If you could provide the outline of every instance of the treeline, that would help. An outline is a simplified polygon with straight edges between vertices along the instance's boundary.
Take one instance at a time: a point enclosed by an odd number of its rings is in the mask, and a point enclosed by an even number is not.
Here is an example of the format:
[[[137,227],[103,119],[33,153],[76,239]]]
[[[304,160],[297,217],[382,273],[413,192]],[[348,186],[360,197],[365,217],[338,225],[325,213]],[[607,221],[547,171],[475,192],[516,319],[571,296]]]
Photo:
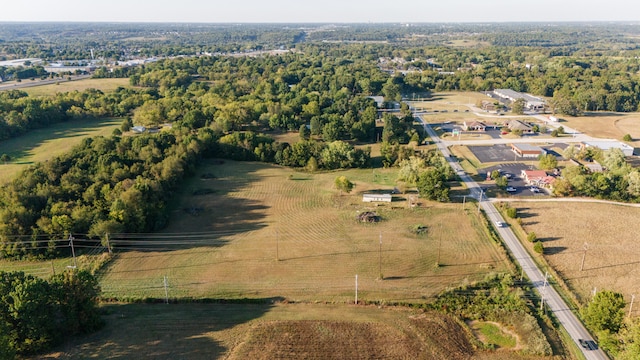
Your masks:
[[[198,134],[176,135],[163,132],[154,136],[120,137],[86,139],[69,153],[29,168],[7,185],[0,189],[0,257],[53,256],[58,254],[54,243],[47,247],[36,241],[15,241],[19,235],[23,239],[30,236],[78,233],[100,238],[107,233],[134,232],[149,232],[163,227],[167,221],[166,204],[185,174],[193,171],[197,161],[216,139],[211,131],[203,130]]]
[[[26,133],[31,130],[46,127],[56,123],[78,119],[125,116],[144,103],[157,97],[157,93],[123,88],[122,87],[111,93],[106,94],[98,90],[92,89],[80,92],[59,93],[52,97],[33,97],[20,90],[12,90],[0,92],[0,141]]]
[[[624,155],[620,149],[613,149],[604,151],[594,148],[579,150],[570,145],[563,153],[566,158],[580,160],[580,165],[566,167],[562,172],[562,178],[557,179],[554,183],[554,193],[563,196],[583,196],[628,202],[640,202],[640,171],[627,163]],[[595,161],[603,166],[604,171],[592,171],[583,165]]]
[[[604,57],[602,52],[592,51],[576,52],[570,51],[566,54],[554,54],[555,49],[545,49],[520,47],[489,47],[477,49],[460,49],[441,47],[430,48],[401,50],[399,55],[406,61],[396,65],[396,76],[403,78],[403,82],[409,84],[420,84],[421,87],[438,91],[487,91],[499,88],[506,88],[552,98],[551,104],[556,112],[569,115],[578,115],[585,111],[606,111],[629,112],[636,111],[640,102],[640,67],[636,58],[640,51],[615,52],[610,56]],[[405,71],[405,75],[399,75],[400,70]]]
[[[21,272],[0,272],[0,358],[9,359],[43,352],[75,335],[91,333],[104,325],[96,306],[100,290],[97,279],[86,271],[69,271],[56,275],[47,281]]]

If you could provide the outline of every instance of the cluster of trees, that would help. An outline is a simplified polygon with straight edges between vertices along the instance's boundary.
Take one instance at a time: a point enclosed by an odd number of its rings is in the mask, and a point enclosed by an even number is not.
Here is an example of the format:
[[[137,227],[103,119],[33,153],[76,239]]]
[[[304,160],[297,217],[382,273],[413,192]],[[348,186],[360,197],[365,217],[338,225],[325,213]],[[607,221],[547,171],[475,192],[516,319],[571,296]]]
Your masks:
[[[330,170],[344,168],[363,168],[370,166],[370,149],[364,149],[356,148],[349,143],[339,140],[328,142],[312,140],[301,140],[293,144],[276,142],[270,137],[250,132],[235,132],[221,137],[215,147],[214,152],[217,156],[236,160],[273,162],[281,165],[300,168],[304,167],[311,171],[322,169]]]
[[[49,126],[56,123],[78,119],[124,116],[140,105],[155,98],[153,91],[148,91],[129,89],[120,87],[116,91],[106,94],[98,90],[91,89],[80,92],[59,93],[52,97],[33,97],[20,90],[12,90],[0,92],[0,141],[23,134],[30,130]]]
[[[640,320],[636,319],[625,318],[624,310],[626,303],[622,294],[616,292],[605,290],[596,293],[592,300],[581,310],[581,314],[585,322],[598,338],[598,342],[600,346],[616,359],[636,359],[640,357]]]
[[[106,233],[133,232],[147,232],[161,228],[167,222],[166,203],[185,174],[193,170],[197,160],[211,149],[216,140],[216,135],[204,129],[198,134],[177,135],[166,133],[160,133],[154,136],[120,137],[105,138],[101,137],[86,139],[69,153],[35,165],[27,169],[10,183],[0,189],[0,255],[16,257],[37,255],[50,256],[56,255],[58,251],[53,243],[44,250],[42,244],[25,241],[14,241],[17,236],[49,235],[53,238],[62,234],[77,233],[100,237]]]
[[[397,181],[401,188],[416,186],[421,197],[430,200],[445,202],[450,200],[449,194],[450,186],[448,183],[455,176],[451,168],[441,153],[436,150],[432,150],[414,157],[413,155],[399,161],[399,171]],[[403,148],[406,149],[413,150],[409,148]]]
[[[298,131],[302,125],[308,125],[312,136],[321,137],[326,141],[345,140],[373,141],[377,108],[374,101],[366,96],[379,93],[388,77],[372,63],[361,60],[336,59],[321,54],[310,56],[298,54],[286,54],[281,56],[249,57],[206,57],[160,61],[140,69],[129,78],[133,85],[149,86],[157,90],[160,97],[154,101],[149,101],[135,111],[134,120],[135,124],[148,125],[164,121],[176,121],[188,116],[198,126],[209,125],[223,132],[250,129],[258,130],[277,129]],[[193,82],[194,77],[200,77],[203,81]]]
[[[96,277],[87,272],[81,271],[69,271],[53,276],[49,281],[19,272],[0,272],[0,359],[11,359],[19,355],[30,355],[44,351],[61,342],[68,336],[91,333],[104,325],[96,306],[100,290]]]
[[[640,171],[632,167],[626,162],[624,153],[618,149],[603,151],[596,148],[588,148],[578,151],[575,147],[571,146],[564,150],[564,156],[571,159],[578,159],[582,161],[597,161],[606,170],[602,172],[593,172],[583,166],[570,166],[562,170],[562,178],[556,180],[554,184],[554,192],[559,195],[568,196],[584,196],[621,201],[629,201],[636,202],[640,200]]]

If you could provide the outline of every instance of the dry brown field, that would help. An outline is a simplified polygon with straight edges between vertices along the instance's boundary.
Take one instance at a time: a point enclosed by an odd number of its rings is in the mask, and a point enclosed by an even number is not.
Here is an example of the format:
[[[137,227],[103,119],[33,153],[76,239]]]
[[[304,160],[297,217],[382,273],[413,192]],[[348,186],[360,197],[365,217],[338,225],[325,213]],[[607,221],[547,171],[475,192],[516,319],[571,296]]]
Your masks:
[[[129,78],[97,79],[92,79],[88,79],[69,81],[65,81],[55,84],[51,84],[20,89],[32,96],[49,96],[54,94],[75,91],[83,91],[89,89],[96,89],[106,93],[114,90],[119,87],[129,87]]]
[[[479,280],[492,271],[507,271],[510,267],[501,249],[488,240],[476,212],[463,212],[461,204],[424,203],[418,208],[409,209],[402,195],[393,202],[379,205],[361,202],[361,194],[367,191],[393,188],[397,169],[366,169],[310,174],[268,164],[225,161],[221,165],[212,162],[200,168],[197,175],[184,184],[168,227],[160,233],[145,236],[148,246],[119,252],[102,277],[101,282],[105,297],[164,297],[163,278],[167,275],[169,297],[222,298],[257,298],[283,296],[290,300],[344,302],[353,301],[356,274],[360,298],[369,300],[422,302],[449,287]],[[333,180],[343,174],[357,185],[352,193],[343,195],[333,188]],[[377,224],[359,223],[354,218],[361,211],[375,211],[383,220]],[[416,235],[410,229],[416,225],[427,225],[428,235]],[[193,191],[210,188],[214,194],[194,196]],[[435,267],[439,255],[441,267]],[[202,179],[203,173],[214,178]],[[385,280],[378,280],[381,271]]]
[[[633,139],[632,146],[640,147],[640,114],[636,113],[595,113],[588,113],[586,116],[576,117],[575,118],[567,116],[563,118],[568,126],[594,137],[616,139],[621,141],[625,134],[630,134]]]
[[[285,304],[276,302],[261,304],[108,304],[103,307],[107,324],[103,330],[74,341],[38,359],[104,359],[108,358],[151,359],[417,359],[443,359],[530,360],[543,358],[522,356],[508,349],[486,352],[475,349],[469,330],[447,316],[431,312],[425,313],[405,308],[323,304]]]
[[[629,303],[633,294],[637,294],[640,287],[640,249],[637,245],[638,237],[637,223],[640,218],[640,208],[597,203],[571,202],[519,202],[510,205],[517,208],[522,220],[523,227],[528,232],[533,231],[545,246],[545,260],[565,281],[580,301],[585,302],[590,299],[594,290],[610,290],[622,293]],[[585,243],[587,247],[583,270],[580,269]],[[640,310],[633,308],[633,315],[640,315]]]

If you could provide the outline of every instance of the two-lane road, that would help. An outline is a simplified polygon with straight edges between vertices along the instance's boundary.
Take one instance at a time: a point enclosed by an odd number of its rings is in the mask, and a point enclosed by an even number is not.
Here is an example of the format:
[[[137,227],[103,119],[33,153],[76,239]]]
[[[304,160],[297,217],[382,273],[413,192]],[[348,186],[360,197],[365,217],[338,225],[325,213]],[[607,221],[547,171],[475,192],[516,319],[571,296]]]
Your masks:
[[[595,343],[590,334],[564,301],[549,283],[545,276],[509,227],[497,227],[498,233],[514,258],[519,264],[543,300],[544,304],[548,307],[588,360],[596,360],[609,359],[601,349],[586,349],[581,346],[580,340]],[[433,129],[419,115],[418,117],[425,129],[447,160],[450,165],[465,183],[474,197],[480,201],[480,205],[487,215],[490,221],[494,224],[498,222],[504,223],[504,219],[490,201],[483,201],[483,193],[478,184],[465,173],[457,161],[451,155],[445,143],[441,141]]]

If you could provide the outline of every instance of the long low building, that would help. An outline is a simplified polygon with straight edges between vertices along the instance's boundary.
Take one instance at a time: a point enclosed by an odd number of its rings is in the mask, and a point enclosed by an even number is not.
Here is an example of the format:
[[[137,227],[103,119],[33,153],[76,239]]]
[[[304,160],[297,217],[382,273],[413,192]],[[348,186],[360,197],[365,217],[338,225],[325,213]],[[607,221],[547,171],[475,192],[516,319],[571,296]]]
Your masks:
[[[528,144],[524,144],[512,143],[511,146],[512,149],[518,156],[526,158],[536,158],[541,155],[545,155],[547,151],[540,147]]]
[[[525,93],[521,93],[510,89],[496,89],[492,92],[498,96],[507,99],[512,102],[516,101],[516,100],[521,98],[525,100],[525,108],[529,110],[544,110],[546,103],[543,99]]]
[[[634,148],[631,146],[621,142],[617,141],[586,141],[582,143],[582,147],[585,148],[592,147],[596,147],[600,149],[605,151],[613,149],[620,149],[625,156],[632,156],[634,152]]]

